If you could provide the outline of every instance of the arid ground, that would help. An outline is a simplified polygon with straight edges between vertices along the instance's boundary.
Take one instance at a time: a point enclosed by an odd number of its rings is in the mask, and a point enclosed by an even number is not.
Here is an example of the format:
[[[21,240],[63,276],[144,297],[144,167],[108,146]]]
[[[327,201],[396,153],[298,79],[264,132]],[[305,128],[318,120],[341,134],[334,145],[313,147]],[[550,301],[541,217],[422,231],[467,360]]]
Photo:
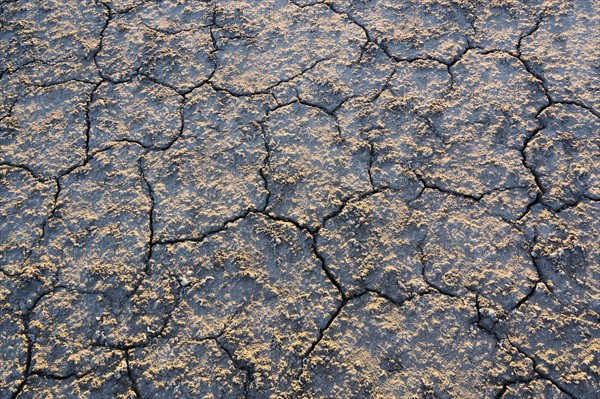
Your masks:
[[[60,398],[256,398],[458,398],[599,398],[600,385],[600,2],[596,0],[0,0],[0,399]]]

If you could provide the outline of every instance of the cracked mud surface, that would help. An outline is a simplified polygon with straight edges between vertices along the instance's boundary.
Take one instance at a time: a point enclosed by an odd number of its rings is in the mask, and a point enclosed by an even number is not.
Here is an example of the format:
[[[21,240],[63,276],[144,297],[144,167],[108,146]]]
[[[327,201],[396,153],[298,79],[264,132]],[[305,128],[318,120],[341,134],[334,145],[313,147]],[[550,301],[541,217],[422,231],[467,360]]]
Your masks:
[[[595,1],[349,0],[164,0],[90,0],[76,1],[0,0],[0,398],[598,398],[600,381],[600,5]]]

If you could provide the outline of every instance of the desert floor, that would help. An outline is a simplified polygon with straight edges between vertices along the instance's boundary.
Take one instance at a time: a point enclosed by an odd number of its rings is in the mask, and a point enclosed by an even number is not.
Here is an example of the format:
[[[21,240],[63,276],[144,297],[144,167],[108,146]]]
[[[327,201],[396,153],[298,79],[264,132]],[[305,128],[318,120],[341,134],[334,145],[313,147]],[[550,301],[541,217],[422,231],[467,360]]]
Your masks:
[[[261,0],[0,0],[0,399],[49,398],[380,398],[598,398],[600,385],[600,3],[595,0]]]

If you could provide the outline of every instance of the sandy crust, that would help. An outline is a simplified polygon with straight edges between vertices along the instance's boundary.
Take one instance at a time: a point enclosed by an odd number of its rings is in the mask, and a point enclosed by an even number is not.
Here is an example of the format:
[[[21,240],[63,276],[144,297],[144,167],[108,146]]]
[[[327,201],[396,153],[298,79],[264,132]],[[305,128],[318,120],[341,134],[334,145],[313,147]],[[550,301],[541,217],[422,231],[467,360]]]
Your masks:
[[[43,398],[596,398],[600,389],[600,73],[600,4],[582,0],[423,0],[263,0],[105,0],[0,0],[0,399]]]

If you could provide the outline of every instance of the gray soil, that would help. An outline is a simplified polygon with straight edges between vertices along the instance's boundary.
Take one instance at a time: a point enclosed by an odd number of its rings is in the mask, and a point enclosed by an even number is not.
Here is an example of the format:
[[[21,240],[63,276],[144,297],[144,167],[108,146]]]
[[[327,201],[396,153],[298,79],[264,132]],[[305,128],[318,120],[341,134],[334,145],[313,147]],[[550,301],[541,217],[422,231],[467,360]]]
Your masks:
[[[163,0],[0,0],[0,399],[59,398],[344,398],[558,398],[595,399],[600,390],[600,3],[595,0]]]

